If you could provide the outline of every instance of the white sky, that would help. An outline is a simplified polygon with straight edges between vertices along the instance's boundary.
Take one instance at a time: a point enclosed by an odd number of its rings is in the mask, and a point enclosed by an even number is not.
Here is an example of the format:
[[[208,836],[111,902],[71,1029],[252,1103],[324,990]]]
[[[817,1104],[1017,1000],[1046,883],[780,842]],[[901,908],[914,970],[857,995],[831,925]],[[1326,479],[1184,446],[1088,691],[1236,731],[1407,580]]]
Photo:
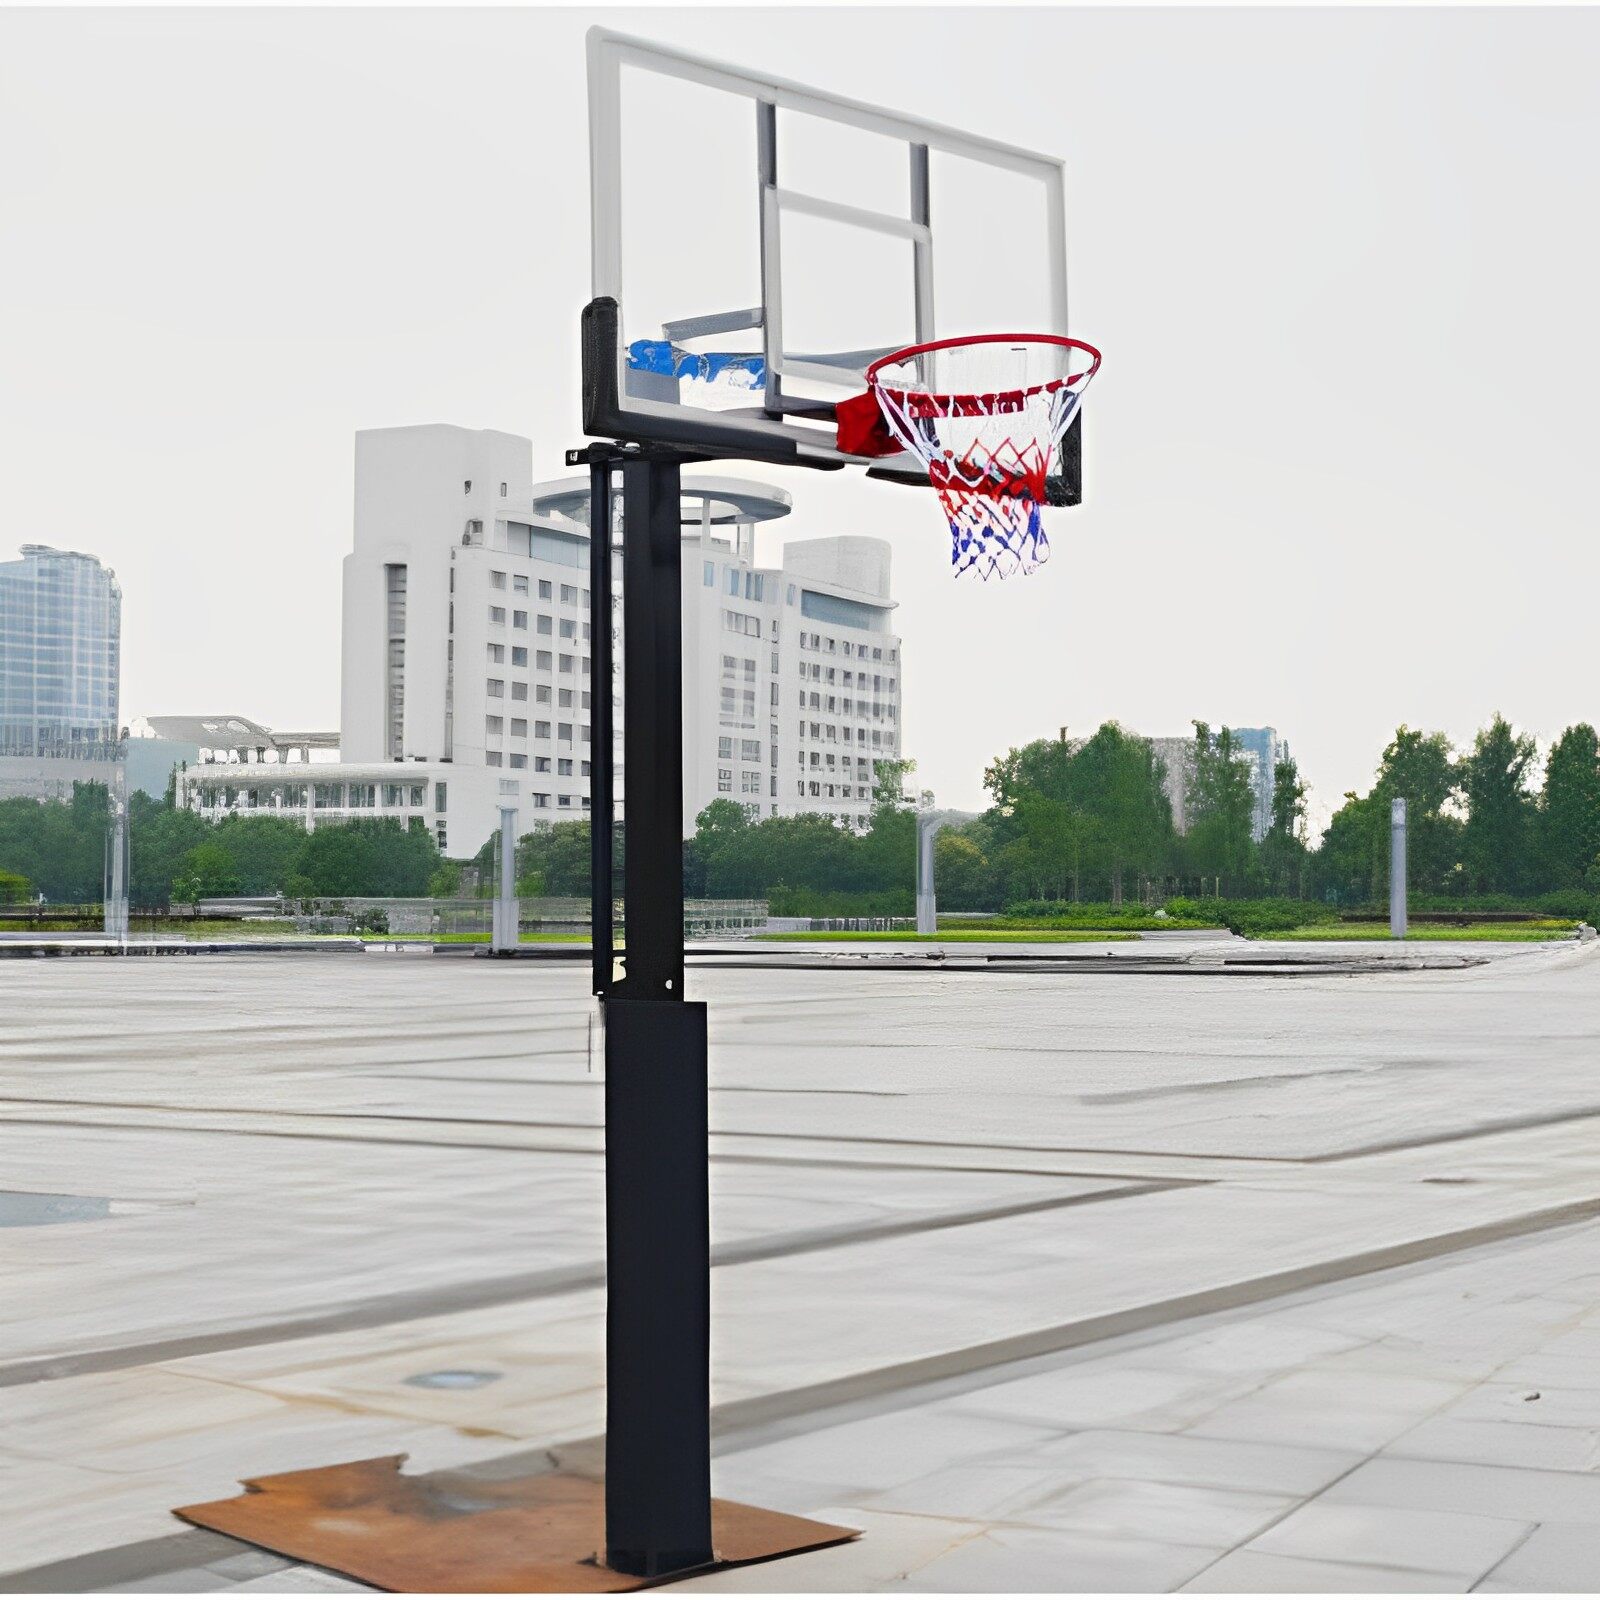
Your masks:
[[[1574,719],[1600,720],[1592,661],[1600,567],[1592,477],[1600,419],[1596,156],[1600,146],[1600,16],[1592,11],[715,10],[711,11],[0,11],[0,560],[32,539],[91,551],[116,568],[124,588],[123,715],[228,710],[287,727],[337,724],[340,561],[350,541],[352,433],[362,427],[441,420],[532,435],[536,476],[555,476],[578,431],[576,321],[589,286],[582,31],[597,20],[1066,157],[1074,328],[1107,351],[1087,408],[1089,504],[1052,521],[1053,560],[1032,580],[954,584],[932,498],[846,475],[792,473],[792,534],[863,532],[893,538],[905,657],[907,747],[942,804],[979,805],[983,763],[1004,746],[1113,717],[1144,733],[1185,732],[1190,718],[1276,726],[1292,743],[1324,809],[1368,779],[1399,720],[1465,737],[1497,708],[1546,740]]]

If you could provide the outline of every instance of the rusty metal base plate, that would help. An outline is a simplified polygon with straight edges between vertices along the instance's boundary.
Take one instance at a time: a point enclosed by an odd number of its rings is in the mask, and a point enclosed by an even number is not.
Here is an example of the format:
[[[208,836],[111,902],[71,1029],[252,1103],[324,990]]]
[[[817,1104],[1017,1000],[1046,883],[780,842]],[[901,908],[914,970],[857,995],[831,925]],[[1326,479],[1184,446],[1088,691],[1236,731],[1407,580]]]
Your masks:
[[[408,1592],[615,1592],[644,1588],[658,1581],[612,1571],[600,1563],[604,1523],[604,1491],[601,1482],[568,1474],[542,1474],[495,1481],[454,1471],[404,1476],[402,1454],[244,1481],[246,1493],[230,1499],[178,1508],[175,1514],[190,1522],[386,1590]],[[768,1560],[853,1540],[859,1531],[716,1499],[713,1503],[714,1565],[701,1571]]]

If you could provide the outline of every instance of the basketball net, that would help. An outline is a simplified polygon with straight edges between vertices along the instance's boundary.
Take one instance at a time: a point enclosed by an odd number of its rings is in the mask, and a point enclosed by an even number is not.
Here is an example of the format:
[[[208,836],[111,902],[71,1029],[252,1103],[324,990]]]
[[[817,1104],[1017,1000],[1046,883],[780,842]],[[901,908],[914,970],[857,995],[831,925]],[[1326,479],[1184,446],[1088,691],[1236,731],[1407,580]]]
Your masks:
[[[921,458],[945,511],[952,538],[951,559],[956,576],[975,570],[982,578],[1032,572],[1049,557],[1049,543],[1041,520],[1051,465],[1101,356],[1092,346],[1058,336],[988,335],[911,347],[877,361],[867,369],[867,380],[887,427],[901,446]]]

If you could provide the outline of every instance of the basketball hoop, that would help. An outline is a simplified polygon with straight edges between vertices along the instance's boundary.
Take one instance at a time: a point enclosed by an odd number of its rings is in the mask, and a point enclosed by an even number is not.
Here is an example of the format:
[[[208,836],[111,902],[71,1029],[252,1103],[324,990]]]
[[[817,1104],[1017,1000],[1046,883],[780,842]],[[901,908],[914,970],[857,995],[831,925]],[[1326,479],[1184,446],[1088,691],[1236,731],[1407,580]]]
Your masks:
[[[866,370],[867,385],[893,438],[923,461],[949,521],[955,575],[975,569],[983,578],[1031,572],[1048,558],[1049,547],[1040,516],[1052,459],[1102,358],[1089,344],[1062,336],[991,334],[914,345],[873,362]]]

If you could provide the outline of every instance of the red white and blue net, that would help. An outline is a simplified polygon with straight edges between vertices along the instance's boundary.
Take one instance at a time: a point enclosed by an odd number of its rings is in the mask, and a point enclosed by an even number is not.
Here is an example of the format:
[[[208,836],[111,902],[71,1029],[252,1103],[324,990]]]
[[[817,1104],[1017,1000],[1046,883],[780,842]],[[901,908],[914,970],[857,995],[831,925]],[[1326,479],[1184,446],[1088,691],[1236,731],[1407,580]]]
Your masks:
[[[1049,557],[1049,545],[1041,515],[1059,442],[1075,415],[1084,389],[1100,365],[1100,352],[1082,342],[1055,335],[988,335],[911,347],[877,361],[867,371],[868,386],[892,435],[925,463],[948,520],[952,542],[952,565],[957,576],[975,570],[982,578],[1032,572]]]

